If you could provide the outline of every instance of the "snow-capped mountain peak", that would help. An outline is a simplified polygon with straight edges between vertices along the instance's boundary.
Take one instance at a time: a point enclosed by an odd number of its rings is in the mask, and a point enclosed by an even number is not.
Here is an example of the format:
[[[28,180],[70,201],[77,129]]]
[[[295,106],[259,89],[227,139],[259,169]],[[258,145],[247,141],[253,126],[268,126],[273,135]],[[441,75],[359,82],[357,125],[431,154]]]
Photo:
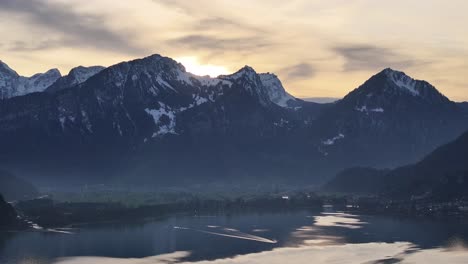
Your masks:
[[[84,82],[104,69],[106,67],[98,66],[85,67],[83,66],[79,66],[70,70],[68,74],[56,80],[53,84],[48,87],[45,91],[50,92],[54,92],[65,89],[75,86]]]
[[[257,74],[255,70],[251,67],[247,65],[243,67],[236,72],[232,74],[228,75],[223,75],[219,76],[219,78],[224,78],[236,80],[241,78],[245,78],[251,81],[255,81],[255,79],[257,76]]]
[[[43,91],[57,80],[61,75],[58,69],[51,69],[44,73],[39,73],[34,75],[30,77],[25,77],[19,75],[5,63],[0,61],[0,99],[4,99],[23,95],[30,93]]]
[[[175,71],[179,70],[185,72],[186,72],[186,70],[184,66],[180,63],[176,61],[171,58],[162,56],[159,54],[154,54],[147,57],[140,59],[135,60],[128,62],[133,65],[144,66],[142,67],[150,68],[155,71]]]
[[[73,77],[76,81],[77,83],[81,83],[85,81],[102,70],[106,68],[102,66],[91,66],[89,67],[79,66],[74,68],[70,71],[68,75]]]
[[[407,91],[414,96],[419,96],[420,94],[417,88],[416,89],[417,82],[416,80],[410,77],[403,72],[394,70],[390,68],[387,68],[382,71],[383,75],[384,73],[394,84],[402,89]]]
[[[364,105],[368,109],[387,109],[396,108],[401,109],[433,105],[445,105],[453,103],[449,99],[440,93],[436,88],[426,81],[417,80],[400,71],[394,70],[390,68],[386,68],[372,77],[356,89],[349,93],[343,100],[348,103],[354,109],[360,109],[360,112],[370,112],[368,111],[362,111]]]
[[[252,94],[256,94],[262,104],[265,105],[272,103],[285,108],[291,108],[296,109],[300,108],[301,100],[299,100],[287,93],[278,77],[272,73],[258,73],[251,67],[247,65],[231,75],[225,75],[219,76],[219,78],[236,82],[240,82],[244,83],[243,87]]]

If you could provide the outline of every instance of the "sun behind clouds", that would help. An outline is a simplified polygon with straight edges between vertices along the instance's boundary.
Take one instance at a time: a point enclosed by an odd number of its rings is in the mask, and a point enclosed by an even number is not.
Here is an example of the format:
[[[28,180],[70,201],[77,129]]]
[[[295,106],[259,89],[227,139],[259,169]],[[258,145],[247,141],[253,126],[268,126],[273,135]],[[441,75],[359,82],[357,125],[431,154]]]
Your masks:
[[[187,56],[189,57],[181,57],[175,58],[175,60],[183,64],[186,69],[186,71],[196,75],[203,76],[217,77],[217,76],[230,73],[226,67],[217,65],[207,64],[200,64],[200,63],[197,58],[192,56]]]

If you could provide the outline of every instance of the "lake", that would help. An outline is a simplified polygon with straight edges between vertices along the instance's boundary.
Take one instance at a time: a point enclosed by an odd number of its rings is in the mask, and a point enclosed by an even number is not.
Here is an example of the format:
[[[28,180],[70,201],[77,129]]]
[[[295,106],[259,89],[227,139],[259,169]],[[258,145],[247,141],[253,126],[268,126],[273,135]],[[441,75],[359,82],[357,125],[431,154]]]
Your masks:
[[[155,221],[128,223],[109,223],[91,224],[74,228],[55,230],[43,230],[0,233],[0,264],[42,264],[47,263],[70,264],[86,263],[107,264],[192,263],[354,263],[380,264],[401,263],[468,263],[468,248],[464,245],[468,238],[468,221],[457,219],[428,219],[375,215],[361,215],[330,211],[320,212],[311,212],[304,210],[261,213],[240,213],[228,215],[218,215],[174,216]]]

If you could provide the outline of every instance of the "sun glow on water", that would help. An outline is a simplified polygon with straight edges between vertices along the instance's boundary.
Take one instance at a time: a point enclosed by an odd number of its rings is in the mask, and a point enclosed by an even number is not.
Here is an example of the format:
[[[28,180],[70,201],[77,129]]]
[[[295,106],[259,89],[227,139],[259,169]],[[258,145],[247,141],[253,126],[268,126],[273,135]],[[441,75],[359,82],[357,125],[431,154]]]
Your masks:
[[[177,61],[183,64],[186,69],[186,71],[196,75],[202,76],[206,76],[207,75],[211,77],[216,77],[220,75],[227,74],[230,72],[223,66],[208,64],[200,64],[200,63],[196,57],[189,56],[191,57],[181,57],[174,59]]]

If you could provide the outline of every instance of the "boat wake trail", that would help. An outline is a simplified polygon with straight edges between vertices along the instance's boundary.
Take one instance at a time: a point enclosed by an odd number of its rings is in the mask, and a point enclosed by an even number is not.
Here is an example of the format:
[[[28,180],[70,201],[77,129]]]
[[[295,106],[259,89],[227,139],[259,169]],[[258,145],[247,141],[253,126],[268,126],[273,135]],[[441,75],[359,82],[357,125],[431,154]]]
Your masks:
[[[220,231],[216,231],[217,232],[204,230],[177,226],[172,227],[175,229],[184,230],[189,230],[202,233],[214,235],[227,237],[254,241],[273,244],[277,243],[277,240],[273,240],[266,238],[242,232],[234,229],[226,228],[222,228],[211,226],[210,227],[210,228],[215,229],[221,229]]]

